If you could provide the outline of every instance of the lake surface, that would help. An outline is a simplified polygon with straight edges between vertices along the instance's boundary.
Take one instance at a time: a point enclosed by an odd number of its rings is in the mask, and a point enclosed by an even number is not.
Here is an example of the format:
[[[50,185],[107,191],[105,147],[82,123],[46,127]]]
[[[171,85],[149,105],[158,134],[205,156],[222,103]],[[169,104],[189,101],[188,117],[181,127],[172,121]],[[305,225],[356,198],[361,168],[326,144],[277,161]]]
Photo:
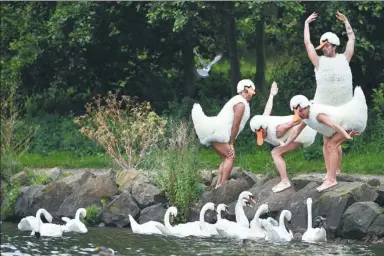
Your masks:
[[[28,232],[22,232],[17,229],[17,223],[3,222],[1,226],[1,255],[97,255],[94,251],[96,247],[103,247],[111,248],[115,251],[115,255],[165,255],[169,256],[176,255],[191,255],[195,256],[206,255],[275,255],[273,256],[283,255],[384,255],[384,245],[366,245],[354,242],[348,244],[345,242],[338,244],[331,242],[316,244],[309,244],[295,241],[283,244],[275,244],[264,242],[244,241],[222,238],[179,238],[150,235],[152,236],[134,234],[127,228],[95,228],[89,227],[87,234],[66,233],[65,236],[59,238],[43,237],[37,239]]]

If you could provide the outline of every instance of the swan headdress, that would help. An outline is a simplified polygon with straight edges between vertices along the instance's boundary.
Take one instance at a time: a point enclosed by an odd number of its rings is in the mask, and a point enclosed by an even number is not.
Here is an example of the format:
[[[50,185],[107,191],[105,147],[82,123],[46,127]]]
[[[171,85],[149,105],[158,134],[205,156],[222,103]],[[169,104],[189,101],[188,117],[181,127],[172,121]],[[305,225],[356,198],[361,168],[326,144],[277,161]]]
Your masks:
[[[340,45],[340,41],[336,34],[335,34],[331,32],[327,32],[323,34],[320,39],[320,44],[317,48],[316,46],[316,50],[318,50],[320,49],[328,43],[338,46]]]
[[[237,85],[237,93],[241,93],[245,88],[253,88],[251,89],[255,90],[255,86],[253,82],[249,79],[242,79],[244,80],[240,80]]]

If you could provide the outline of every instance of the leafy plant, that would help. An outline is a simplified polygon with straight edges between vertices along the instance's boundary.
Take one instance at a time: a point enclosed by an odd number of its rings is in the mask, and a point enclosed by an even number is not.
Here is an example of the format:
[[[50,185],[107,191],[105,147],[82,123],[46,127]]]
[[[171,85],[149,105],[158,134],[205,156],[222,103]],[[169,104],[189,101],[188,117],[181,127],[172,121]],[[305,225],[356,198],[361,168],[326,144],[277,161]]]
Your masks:
[[[177,206],[182,220],[185,220],[188,214],[189,207],[193,201],[197,198],[201,191],[200,180],[200,164],[198,147],[195,142],[195,134],[191,124],[185,121],[170,121],[169,130],[172,132],[169,137],[166,137],[163,145],[164,149],[152,153],[156,156],[157,162],[154,163],[156,172],[154,175],[155,179],[166,192],[167,195],[171,204]]]
[[[87,225],[93,226],[99,224],[101,221],[101,217],[100,215],[101,209],[99,208],[95,205],[91,205],[86,208],[86,216],[84,220]]]
[[[123,95],[119,98],[117,90],[115,93],[110,92],[104,97],[95,97],[93,103],[86,104],[86,115],[75,118],[75,123],[82,127],[80,131],[103,147],[111,158],[123,168],[130,169],[139,165],[144,154],[159,141],[164,133],[166,124],[166,120],[158,116],[155,112],[151,111],[151,106],[149,102],[138,102],[134,99],[128,96]]]

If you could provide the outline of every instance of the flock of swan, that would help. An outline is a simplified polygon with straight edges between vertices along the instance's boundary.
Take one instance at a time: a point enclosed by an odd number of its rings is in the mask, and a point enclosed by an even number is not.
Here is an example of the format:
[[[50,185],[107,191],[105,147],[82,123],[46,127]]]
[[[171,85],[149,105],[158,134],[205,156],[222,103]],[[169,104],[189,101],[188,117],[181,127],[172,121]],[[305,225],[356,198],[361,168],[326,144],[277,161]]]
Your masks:
[[[238,198],[235,208],[236,221],[230,221],[222,217],[222,212],[228,212],[226,204],[220,204],[215,208],[215,204],[211,202],[206,203],[201,209],[199,221],[190,222],[173,225],[171,223],[176,216],[178,212],[176,207],[172,206],[167,209],[164,218],[164,224],[156,221],[149,221],[140,225],[129,213],[131,228],[133,233],[147,235],[161,235],[181,237],[186,237],[190,236],[203,237],[219,236],[240,239],[263,240],[273,242],[290,242],[293,238],[293,233],[285,225],[285,219],[291,221],[292,213],[288,210],[282,210],[278,221],[270,217],[261,220],[260,215],[270,212],[267,204],[262,204],[257,210],[253,218],[250,222],[245,214],[243,207],[252,207],[251,201],[256,202],[251,192],[247,191],[243,191]],[[74,232],[85,233],[88,231],[86,227],[80,220],[80,216],[85,217],[86,213],[84,207],[77,210],[74,220],[63,216],[62,218],[66,225],[53,224],[51,215],[44,209],[39,209],[35,216],[29,216],[22,219],[18,225],[18,229],[24,231],[32,231],[31,235],[39,236],[46,236],[59,237],[68,232]],[[325,218],[319,216],[314,219],[315,227],[312,226],[312,198],[307,198],[308,226],[306,231],[302,236],[302,241],[309,242],[326,242],[326,232],[324,228],[324,224]],[[205,222],[204,217],[207,210],[211,210],[217,212],[217,222],[213,224]],[[41,214],[43,214],[49,223],[43,223],[41,219]]]
[[[38,239],[40,236],[61,237],[65,233],[71,232],[84,233],[89,232],[84,223],[80,221],[80,216],[84,218],[86,215],[86,209],[80,208],[76,211],[75,218],[71,219],[67,217],[62,217],[62,219],[65,223],[65,225],[62,225],[51,223],[53,219],[51,214],[42,208],[36,212],[36,216],[29,216],[22,218],[18,224],[18,229],[21,231],[32,231],[30,235],[35,235]],[[49,223],[44,223],[41,219],[42,214]]]

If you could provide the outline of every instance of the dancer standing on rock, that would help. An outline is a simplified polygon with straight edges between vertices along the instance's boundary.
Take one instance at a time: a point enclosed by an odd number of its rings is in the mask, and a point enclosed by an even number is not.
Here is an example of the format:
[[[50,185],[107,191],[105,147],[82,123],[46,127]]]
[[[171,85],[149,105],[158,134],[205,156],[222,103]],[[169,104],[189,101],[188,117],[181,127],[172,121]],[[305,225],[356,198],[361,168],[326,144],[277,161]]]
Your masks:
[[[343,22],[345,25],[348,40],[344,54],[337,54],[336,49],[340,44],[339,38],[333,33],[327,32],[321,36],[320,45],[315,49],[310,40],[309,24],[317,18],[317,14],[315,12],[309,16],[305,22],[304,31],[304,43],[308,56],[315,68],[315,72],[317,85],[314,100],[315,103],[333,106],[340,106],[352,100],[353,95],[352,74],[349,63],[354,53],[355,37],[353,30],[347,19],[344,15],[337,11],[336,18]],[[337,158],[333,158],[336,162],[337,169],[336,173],[340,174],[342,155],[342,151],[341,146],[337,146],[334,152],[335,145],[334,140],[327,136],[323,136],[323,152],[327,174],[323,181],[330,184],[335,182],[328,177],[331,159],[330,154],[337,154]],[[319,57],[315,51],[321,49],[324,55]]]
[[[201,108],[200,104],[194,104],[192,110],[192,118],[194,127],[201,144],[208,146],[212,146],[215,151],[222,159],[222,161],[219,167],[218,179],[215,189],[221,186],[225,180],[227,180],[231,172],[235,158],[235,153],[234,144],[235,140],[244,127],[250,116],[250,109],[249,102],[255,94],[255,85],[250,79],[242,79],[237,85],[237,95],[231,98],[224,106],[217,116],[206,116]]]

